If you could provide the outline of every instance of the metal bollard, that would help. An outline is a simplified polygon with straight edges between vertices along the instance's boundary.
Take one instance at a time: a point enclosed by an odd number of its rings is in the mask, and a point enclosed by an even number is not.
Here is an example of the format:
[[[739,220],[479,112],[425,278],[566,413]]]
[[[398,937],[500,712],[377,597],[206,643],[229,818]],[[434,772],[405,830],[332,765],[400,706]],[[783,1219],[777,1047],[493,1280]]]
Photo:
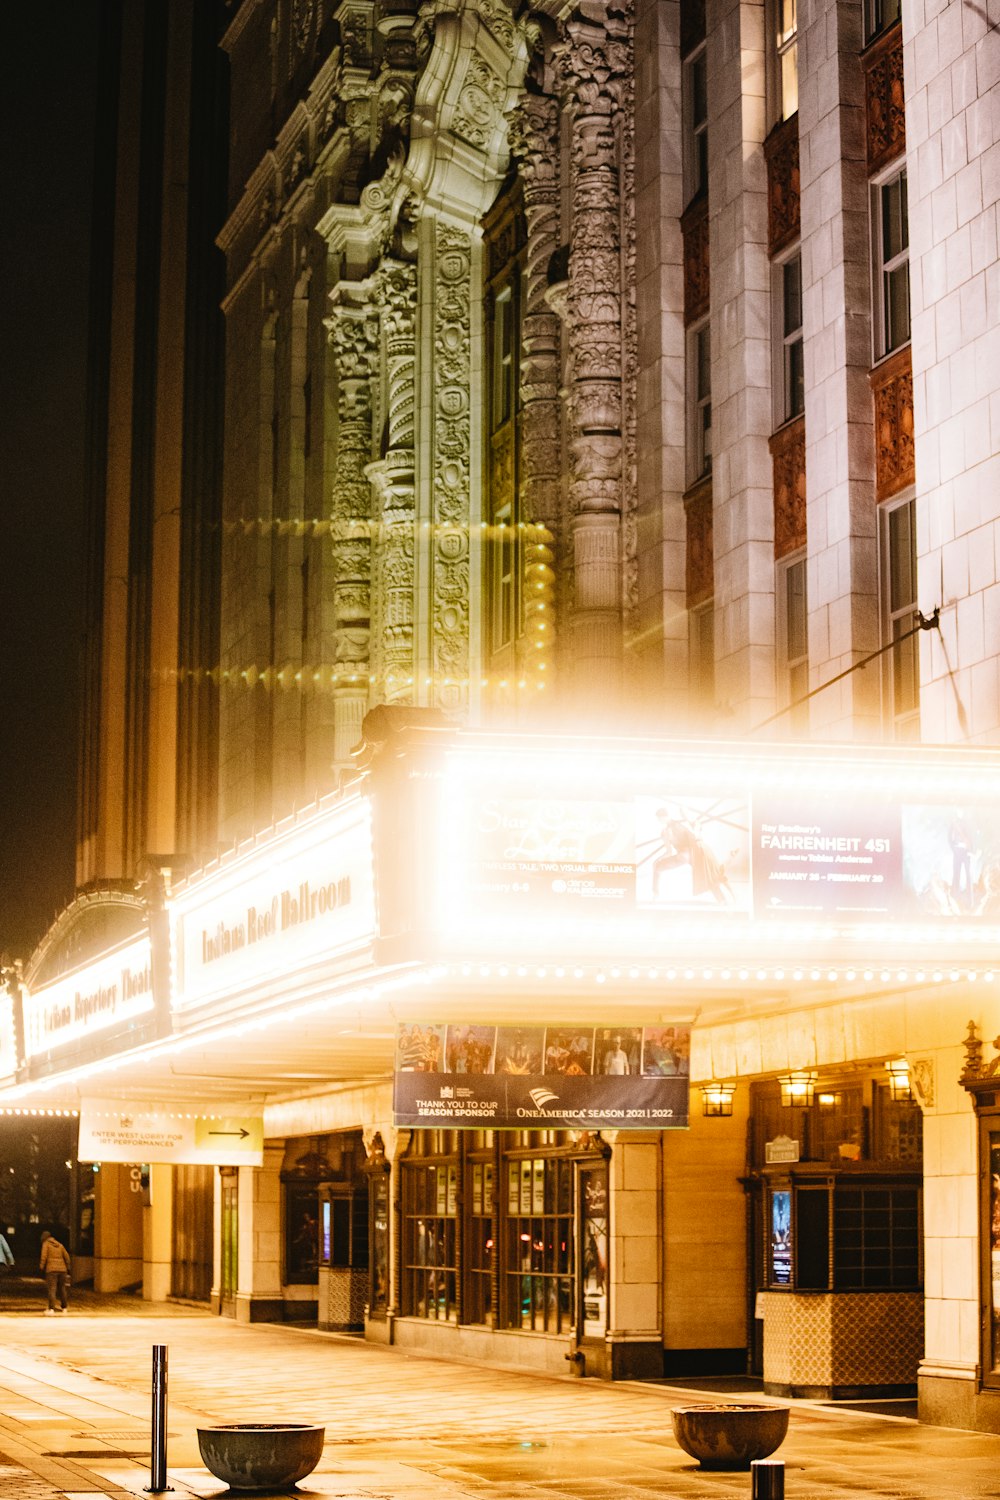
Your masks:
[[[776,1459],[760,1459],[751,1462],[751,1477],[752,1483],[751,1500],[784,1500],[784,1478],[785,1468],[784,1461]]]
[[[153,1345],[152,1350],[152,1411],[151,1434],[151,1464],[150,1483],[146,1490],[152,1494],[160,1494],[173,1489],[167,1483],[167,1345]]]

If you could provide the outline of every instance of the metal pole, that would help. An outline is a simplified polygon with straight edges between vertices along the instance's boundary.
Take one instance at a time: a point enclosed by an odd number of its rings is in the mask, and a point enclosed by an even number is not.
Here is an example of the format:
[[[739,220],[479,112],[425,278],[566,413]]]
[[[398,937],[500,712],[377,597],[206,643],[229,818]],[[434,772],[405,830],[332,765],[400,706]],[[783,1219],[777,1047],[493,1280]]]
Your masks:
[[[151,1467],[149,1493],[158,1495],[173,1488],[167,1484],[167,1345],[152,1345],[152,1413],[151,1436]]]
[[[751,1462],[751,1477],[752,1481],[751,1500],[784,1500],[784,1478],[785,1468],[784,1461],[775,1459],[760,1459]]]

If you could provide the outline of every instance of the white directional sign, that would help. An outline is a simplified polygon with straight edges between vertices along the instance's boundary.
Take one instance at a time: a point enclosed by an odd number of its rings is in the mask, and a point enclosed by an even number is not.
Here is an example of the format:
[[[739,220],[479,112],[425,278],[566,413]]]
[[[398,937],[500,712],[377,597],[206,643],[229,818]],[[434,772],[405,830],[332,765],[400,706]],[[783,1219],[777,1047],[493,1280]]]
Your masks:
[[[233,1118],[186,1113],[163,1106],[132,1107],[120,1101],[94,1100],[81,1104],[78,1159],[82,1161],[142,1163],[204,1164],[223,1166],[261,1166],[263,1158],[263,1121],[259,1118]]]

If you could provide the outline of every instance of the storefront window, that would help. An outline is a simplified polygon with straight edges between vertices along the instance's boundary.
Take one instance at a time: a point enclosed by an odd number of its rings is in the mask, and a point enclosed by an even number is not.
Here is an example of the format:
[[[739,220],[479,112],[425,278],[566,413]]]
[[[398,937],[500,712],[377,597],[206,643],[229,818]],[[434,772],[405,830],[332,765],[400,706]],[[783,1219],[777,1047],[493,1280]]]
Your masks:
[[[529,1157],[507,1161],[507,1205],[504,1326],[552,1333],[563,1331],[574,1324],[573,1229],[573,1163],[565,1158]]]
[[[402,1310],[404,1315],[551,1334],[574,1329],[581,1318],[583,1334],[603,1337],[607,1327],[608,1181],[606,1161],[590,1148],[576,1148],[567,1132],[427,1131],[416,1133],[402,1166],[403,1248]]]
[[[989,1220],[988,1243],[989,1267],[988,1297],[989,1311],[989,1367],[995,1372],[1000,1371],[1000,1129],[988,1131],[989,1189]]]
[[[491,1275],[494,1244],[494,1160],[475,1159],[469,1163],[469,1241],[467,1258],[469,1270],[468,1298],[464,1320],[473,1323],[487,1323],[492,1310]]]
[[[404,1177],[404,1310],[418,1316],[438,1320],[453,1321],[457,1319],[457,1231],[456,1227],[458,1163],[454,1160],[410,1168]]]

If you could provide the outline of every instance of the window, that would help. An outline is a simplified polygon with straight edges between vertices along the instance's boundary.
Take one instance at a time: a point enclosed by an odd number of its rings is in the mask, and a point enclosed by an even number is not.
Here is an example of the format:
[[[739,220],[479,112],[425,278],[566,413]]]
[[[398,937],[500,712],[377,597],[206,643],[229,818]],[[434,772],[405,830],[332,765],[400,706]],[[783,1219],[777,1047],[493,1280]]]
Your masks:
[[[457,1239],[458,1163],[457,1154],[440,1160],[408,1164],[403,1176],[403,1308],[406,1313],[434,1320],[457,1321]],[[432,1147],[438,1143],[434,1138],[422,1143]],[[433,1137],[446,1133],[434,1132]]]
[[[512,287],[508,285],[496,295],[494,307],[492,393],[492,417],[491,430],[495,432],[510,419],[513,410],[514,336],[514,317]]]
[[[712,465],[711,351],[710,324],[706,321],[688,334],[689,433],[689,458],[690,476],[692,483],[710,473]]]
[[[798,702],[809,692],[806,567],[806,557],[801,555],[778,564],[778,697],[790,709],[786,717],[791,732],[807,732],[809,720],[808,704]]]
[[[778,120],[788,120],[798,109],[797,26],[797,0],[776,0],[775,37],[776,66],[775,71],[777,114]]]
[[[491,1274],[494,1244],[493,1230],[494,1218],[494,1163],[491,1152],[488,1157],[477,1155],[468,1163],[469,1242],[465,1258],[468,1264],[468,1287],[464,1321],[480,1324],[488,1322],[492,1307]]]
[[[521,267],[517,262],[505,265],[492,290],[487,371],[486,415],[489,432],[489,525],[484,556],[487,610],[488,644],[498,674],[503,676],[514,671],[516,643],[523,630],[523,529],[521,525],[519,471],[520,416],[518,399],[520,324],[523,303]]]
[[[900,0],[866,0],[865,11],[866,40],[871,40],[899,21],[901,13]]]
[[[804,412],[804,361],[803,354],[801,253],[797,249],[792,255],[772,267],[772,305],[774,313],[774,358],[775,425],[780,426]]]
[[[915,526],[915,503],[913,498],[882,507],[882,599],[884,642],[893,646],[886,654],[883,685],[886,722],[896,739],[911,740],[919,738],[919,637],[912,633],[917,625],[917,568]]]
[[[567,1330],[575,1323],[573,1228],[573,1162],[565,1157],[531,1156],[507,1160],[504,1327],[554,1333]]]
[[[685,201],[689,202],[706,190],[708,179],[708,112],[707,89],[707,55],[704,43],[683,62],[684,155]]]
[[[834,1193],[834,1285],[837,1290],[882,1290],[916,1288],[920,1286],[920,1232],[919,1191],[915,1184],[850,1184],[839,1182]]]
[[[873,310],[873,327],[876,359],[882,358],[910,340],[910,309],[908,253],[907,178],[905,169],[888,179],[872,185],[873,262],[873,293],[876,305]]]

